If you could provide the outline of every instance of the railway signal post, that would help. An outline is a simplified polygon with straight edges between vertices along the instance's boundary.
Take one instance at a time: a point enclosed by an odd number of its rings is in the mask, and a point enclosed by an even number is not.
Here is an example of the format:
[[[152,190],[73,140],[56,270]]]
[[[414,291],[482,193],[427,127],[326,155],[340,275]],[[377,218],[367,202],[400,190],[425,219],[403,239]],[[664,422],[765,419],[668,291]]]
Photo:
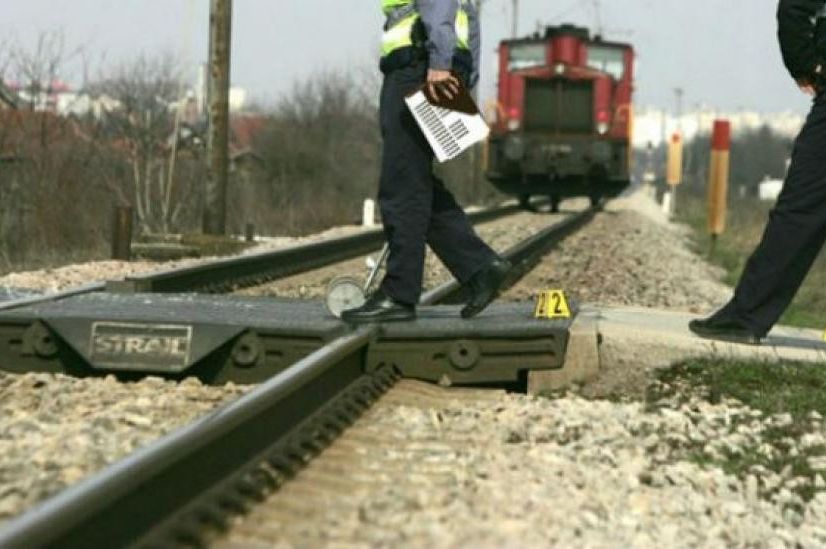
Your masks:
[[[673,214],[676,209],[676,190],[679,184],[681,184],[683,175],[682,163],[683,155],[683,143],[681,133],[675,132],[672,136],[668,146],[667,157],[666,181],[669,187],[669,190],[664,201],[664,208],[669,215]]]
[[[708,194],[708,228],[711,239],[710,253],[713,253],[718,238],[725,230],[727,206],[727,198],[729,177],[730,133],[730,122],[726,120],[715,120],[712,137],[712,148],[709,173]]]

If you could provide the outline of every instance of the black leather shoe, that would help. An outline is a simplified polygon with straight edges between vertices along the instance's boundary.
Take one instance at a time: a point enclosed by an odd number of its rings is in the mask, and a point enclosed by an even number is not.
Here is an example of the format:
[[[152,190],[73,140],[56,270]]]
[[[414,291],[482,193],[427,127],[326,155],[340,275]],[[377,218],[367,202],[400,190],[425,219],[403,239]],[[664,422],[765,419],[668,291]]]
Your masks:
[[[475,274],[467,281],[466,285],[470,292],[470,298],[467,304],[461,311],[461,316],[466,319],[475,316],[485,309],[498,295],[502,285],[506,278],[512,266],[510,262],[498,257],[481,270]]]
[[[360,307],[343,311],[341,318],[345,322],[358,324],[365,323],[373,323],[395,321],[405,321],[414,319],[416,315],[414,306],[409,305],[399,302],[388,296],[380,290],[369,297],[365,304]]]
[[[704,338],[730,342],[755,345],[759,345],[761,341],[761,337],[755,334],[747,327],[738,321],[714,315],[705,319],[697,319],[689,322],[689,329],[695,334]]]

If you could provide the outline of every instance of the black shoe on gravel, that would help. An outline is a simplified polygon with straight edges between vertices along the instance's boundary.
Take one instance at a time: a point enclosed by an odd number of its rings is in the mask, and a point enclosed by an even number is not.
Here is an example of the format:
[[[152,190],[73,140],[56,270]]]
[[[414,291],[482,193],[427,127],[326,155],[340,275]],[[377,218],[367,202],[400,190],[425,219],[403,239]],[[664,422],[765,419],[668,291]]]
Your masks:
[[[729,318],[721,318],[714,315],[708,318],[689,321],[689,329],[695,334],[703,338],[736,343],[755,345],[759,345],[762,338],[758,335],[754,334],[748,327],[737,321]]]

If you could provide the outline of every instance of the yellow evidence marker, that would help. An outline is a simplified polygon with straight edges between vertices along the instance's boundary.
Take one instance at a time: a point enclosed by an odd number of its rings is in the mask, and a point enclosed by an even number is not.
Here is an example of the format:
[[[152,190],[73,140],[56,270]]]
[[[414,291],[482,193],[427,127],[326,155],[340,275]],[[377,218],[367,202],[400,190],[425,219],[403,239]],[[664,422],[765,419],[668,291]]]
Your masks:
[[[563,290],[547,290],[540,292],[538,297],[534,314],[535,318],[549,319],[560,318],[571,318],[571,311],[567,299]]]

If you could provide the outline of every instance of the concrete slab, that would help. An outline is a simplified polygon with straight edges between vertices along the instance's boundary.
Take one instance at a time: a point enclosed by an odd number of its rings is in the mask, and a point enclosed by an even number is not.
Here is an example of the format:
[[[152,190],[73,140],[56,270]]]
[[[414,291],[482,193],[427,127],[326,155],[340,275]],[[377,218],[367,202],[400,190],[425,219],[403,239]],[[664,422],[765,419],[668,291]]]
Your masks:
[[[568,342],[562,369],[542,371],[530,371],[528,378],[528,394],[537,394],[560,390],[575,384],[587,383],[598,378],[600,365],[597,320],[595,315],[580,312],[569,329]]]
[[[564,367],[560,371],[532,373],[529,377],[529,391],[534,394],[550,390],[558,390],[572,384],[599,383],[603,393],[618,388],[642,385],[650,369],[667,367],[677,362],[692,358],[748,359],[776,363],[780,361],[800,361],[826,364],[826,345],[819,330],[778,327],[772,331],[762,345],[757,346],[714,341],[697,337],[688,330],[688,322],[698,316],[688,313],[629,307],[603,307],[583,306],[570,332],[569,348]]]

